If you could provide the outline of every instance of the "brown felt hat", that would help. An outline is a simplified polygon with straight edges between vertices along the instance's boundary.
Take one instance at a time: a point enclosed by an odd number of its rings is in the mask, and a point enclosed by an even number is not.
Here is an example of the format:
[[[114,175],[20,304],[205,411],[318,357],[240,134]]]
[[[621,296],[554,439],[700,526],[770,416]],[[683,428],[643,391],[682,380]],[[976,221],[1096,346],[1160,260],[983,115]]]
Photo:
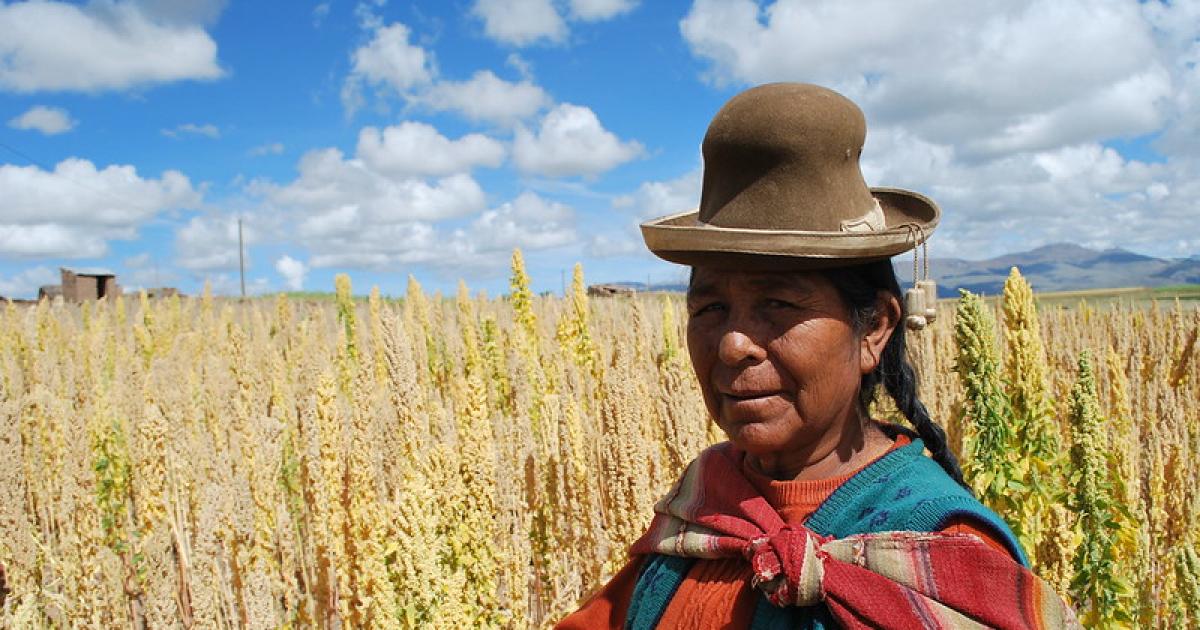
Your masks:
[[[935,202],[919,193],[893,188],[869,188],[858,165],[866,133],[864,114],[854,103],[833,90],[809,84],[775,83],[755,87],[733,97],[712,119],[703,142],[704,173],[699,209],[649,221],[640,226],[648,248],[659,257],[679,264],[733,266],[746,270],[803,269],[850,265],[882,259],[911,249],[931,235],[941,215]]]

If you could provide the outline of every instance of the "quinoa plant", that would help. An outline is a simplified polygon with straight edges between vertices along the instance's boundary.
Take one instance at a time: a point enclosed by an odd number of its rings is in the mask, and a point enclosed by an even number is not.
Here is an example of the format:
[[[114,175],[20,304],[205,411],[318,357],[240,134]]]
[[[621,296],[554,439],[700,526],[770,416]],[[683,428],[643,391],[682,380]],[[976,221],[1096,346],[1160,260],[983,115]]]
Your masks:
[[[1017,463],[1017,472],[1022,488],[1016,491],[1014,500],[1022,511],[1014,516],[1019,522],[1032,562],[1037,563],[1042,540],[1050,524],[1050,506],[1059,501],[1062,490],[1062,480],[1060,474],[1061,442],[1048,389],[1046,360],[1032,288],[1014,266],[1004,285],[1003,306],[1006,349],[1004,378],[1011,403],[1015,442],[1020,445],[1023,455]]]
[[[1072,493],[1068,500],[1069,507],[1078,514],[1078,528],[1083,538],[1075,555],[1075,576],[1071,584],[1071,596],[1082,609],[1084,623],[1092,627],[1109,628],[1124,627],[1132,622],[1135,602],[1132,586],[1117,573],[1116,534],[1120,525],[1116,518],[1119,508],[1114,499],[1110,473],[1109,450],[1099,406],[1090,352],[1084,351],[1079,357],[1077,381],[1071,392],[1071,407],[1070,420],[1073,444],[1070,452]]]
[[[1019,451],[1015,449],[1011,404],[1001,385],[996,354],[995,325],[990,309],[979,297],[962,289],[956,313],[955,336],[957,343],[957,360],[955,366],[963,388],[963,470],[965,478],[982,501],[1002,514],[1012,513],[1019,508],[1013,500],[1014,491],[1024,490],[1015,460]]]

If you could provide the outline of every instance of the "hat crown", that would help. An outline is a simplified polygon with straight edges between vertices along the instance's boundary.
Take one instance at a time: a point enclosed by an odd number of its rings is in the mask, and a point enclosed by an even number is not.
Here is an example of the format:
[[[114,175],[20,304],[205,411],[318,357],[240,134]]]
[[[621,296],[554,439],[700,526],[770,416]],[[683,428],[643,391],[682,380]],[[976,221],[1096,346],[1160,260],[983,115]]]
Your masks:
[[[715,227],[816,232],[840,232],[846,224],[860,221],[878,206],[862,175],[859,162],[866,132],[864,113],[851,101],[834,91],[813,84],[775,83],[752,88],[732,98],[714,117],[703,142],[704,172],[698,220]]]

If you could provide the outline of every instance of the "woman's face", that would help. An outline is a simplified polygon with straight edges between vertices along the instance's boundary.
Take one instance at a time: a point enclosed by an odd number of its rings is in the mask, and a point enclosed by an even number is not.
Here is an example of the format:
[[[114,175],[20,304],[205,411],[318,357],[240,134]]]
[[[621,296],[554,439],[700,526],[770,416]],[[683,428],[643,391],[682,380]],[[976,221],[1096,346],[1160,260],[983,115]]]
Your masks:
[[[875,368],[878,354],[868,337],[854,331],[849,312],[832,283],[819,273],[772,273],[731,271],[698,266],[694,271],[687,298],[687,344],[708,411],[734,444],[752,455],[818,451],[821,443],[836,446],[847,423],[858,423],[857,397],[861,376]]]

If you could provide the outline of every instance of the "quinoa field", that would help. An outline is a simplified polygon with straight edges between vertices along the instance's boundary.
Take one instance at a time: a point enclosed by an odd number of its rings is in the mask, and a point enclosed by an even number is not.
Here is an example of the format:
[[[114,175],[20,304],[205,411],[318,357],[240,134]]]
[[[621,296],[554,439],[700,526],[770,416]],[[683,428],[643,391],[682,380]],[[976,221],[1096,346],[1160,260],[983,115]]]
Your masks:
[[[0,305],[0,628],[544,628],[568,612],[624,562],[627,547],[649,522],[652,505],[696,453],[721,437],[707,418],[683,343],[683,296],[663,293],[589,299],[579,267],[567,298],[534,296],[517,252],[508,296],[428,295],[414,279],[401,298],[352,299],[350,279],[339,276],[336,300],[176,298],[152,300],[136,295],[88,304]],[[908,338],[924,401],[949,434],[975,493],[1013,524],[1040,573],[1070,599],[1088,627],[1200,628],[1200,311],[1194,302],[1039,302],[1015,271],[1000,299],[942,301],[935,323]],[[879,419],[895,415],[881,395],[874,410]]]

